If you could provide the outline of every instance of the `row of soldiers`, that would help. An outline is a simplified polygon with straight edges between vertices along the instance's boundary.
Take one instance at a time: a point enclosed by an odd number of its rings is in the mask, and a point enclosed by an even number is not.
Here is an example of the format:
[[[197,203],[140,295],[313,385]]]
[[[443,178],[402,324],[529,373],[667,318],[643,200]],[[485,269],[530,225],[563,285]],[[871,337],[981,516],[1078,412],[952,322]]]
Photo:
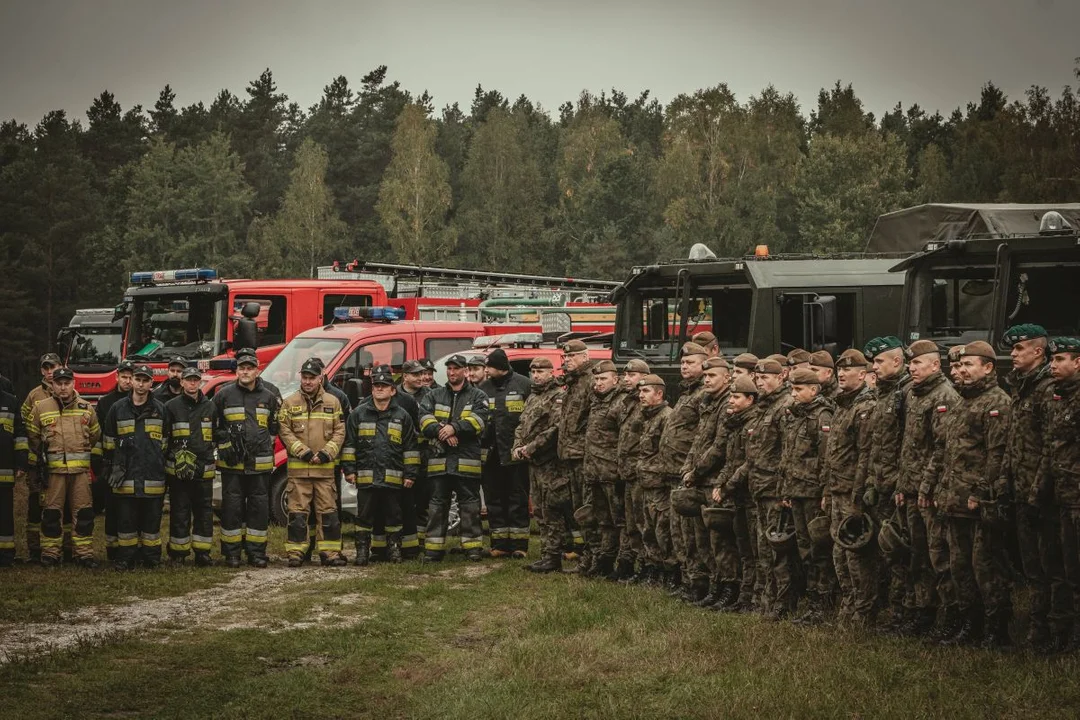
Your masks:
[[[608,360],[593,360],[580,342],[565,345],[565,385],[554,385],[542,359],[533,364],[533,393],[524,408],[513,455],[529,459],[542,538],[542,559],[527,568],[535,572],[559,571],[565,558],[582,555],[576,571],[592,577],[665,586],[685,601],[714,610],[755,612],[808,624],[829,619],[954,644],[1010,645],[1013,579],[1021,575],[1032,591],[1027,643],[1047,654],[1080,646],[1080,624],[1073,622],[1080,605],[1080,456],[1078,452],[1080,339],[1048,337],[1043,327],[1027,324],[1010,328],[1002,342],[1011,349],[1013,370],[1000,387],[995,349],[981,340],[948,350],[950,378],[944,376],[937,344],[919,339],[906,347],[895,337],[876,338],[835,358],[824,352],[724,359],[709,332],[682,347],[680,395],[672,407],[665,400],[665,383],[641,360],[630,360],[621,372]]]

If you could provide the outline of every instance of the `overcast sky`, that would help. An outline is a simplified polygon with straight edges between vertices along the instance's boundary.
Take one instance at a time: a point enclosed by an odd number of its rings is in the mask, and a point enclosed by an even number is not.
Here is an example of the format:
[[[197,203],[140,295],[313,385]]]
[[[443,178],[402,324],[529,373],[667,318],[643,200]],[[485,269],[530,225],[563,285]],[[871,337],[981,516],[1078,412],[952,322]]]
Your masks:
[[[285,2],[277,0],[0,0],[0,116],[35,124],[46,111],[62,108],[81,118],[94,97],[108,88],[125,109],[137,103],[150,108],[166,82],[177,92],[177,105],[210,101],[224,87],[243,97],[246,84],[270,66],[281,91],[307,109],[333,77],[343,73],[356,88],[363,74],[381,64],[389,65],[389,77],[416,94],[427,88],[438,107],[457,101],[467,108],[477,83],[513,98],[523,93],[552,112],[586,88],[596,92],[616,87],[633,96],[645,88],[664,103],[677,94],[726,82],[742,101],[769,83],[796,94],[808,115],[820,87],[851,82],[868,108],[879,115],[899,101],[945,112],[976,98],[983,83],[991,79],[1015,99],[1032,83],[1048,86],[1056,98],[1062,86],[1073,82],[1073,58],[1079,54],[1080,2],[1060,0],[569,0],[399,0],[395,2]]]

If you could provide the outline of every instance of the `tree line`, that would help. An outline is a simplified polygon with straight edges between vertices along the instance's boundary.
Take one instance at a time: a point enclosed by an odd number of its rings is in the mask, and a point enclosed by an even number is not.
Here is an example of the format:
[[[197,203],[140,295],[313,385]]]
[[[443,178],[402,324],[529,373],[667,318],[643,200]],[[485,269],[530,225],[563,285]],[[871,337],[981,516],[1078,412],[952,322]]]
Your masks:
[[[722,83],[660,103],[647,92],[588,92],[550,112],[522,95],[514,99],[478,85],[468,109],[454,103],[437,112],[428,93],[415,95],[390,78],[384,65],[362,77],[358,87],[340,75],[325,86],[320,102],[305,110],[279,91],[269,68],[248,85],[244,98],[223,90],[210,102],[178,107],[167,84],[152,108],[122,108],[107,90],[91,103],[85,124],[60,110],[49,112],[33,128],[11,120],[0,125],[0,270],[7,281],[0,289],[0,371],[28,374],[76,307],[115,305],[131,270],[208,266],[232,276],[305,277],[332,259],[364,259],[549,274],[622,278],[631,265],[684,256],[693,242],[705,242],[719,255],[743,254],[760,243],[774,251],[829,253],[861,249],[878,214],[924,202],[1066,202],[1080,198],[1080,109],[1076,89],[1031,87],[1022,99],[1009,99],[992,83],[948,115],[901,103],[880,118],[867,111],[851,85],[824,87],[807,116],[793,95],[771,86],[743,100]]]

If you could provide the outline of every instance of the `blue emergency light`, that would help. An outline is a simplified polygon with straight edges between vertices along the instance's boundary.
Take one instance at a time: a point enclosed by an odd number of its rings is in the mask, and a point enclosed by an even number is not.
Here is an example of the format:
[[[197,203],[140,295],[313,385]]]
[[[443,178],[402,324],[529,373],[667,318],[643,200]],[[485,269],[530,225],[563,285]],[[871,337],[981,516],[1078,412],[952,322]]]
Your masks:
[[[384,306],[375,307],[363,306],[349,306],[347,307],[335,307],[334,312],[334,319],[338,321],[377,320],[386,321],[405,320],[405,311],[399,308]]]
[[[217,279],[218,275],[216,270],[205,268],[192,268],[186,269],[135,272],[131,274],[131,284],[150,284],[176,282],[204,282]]]

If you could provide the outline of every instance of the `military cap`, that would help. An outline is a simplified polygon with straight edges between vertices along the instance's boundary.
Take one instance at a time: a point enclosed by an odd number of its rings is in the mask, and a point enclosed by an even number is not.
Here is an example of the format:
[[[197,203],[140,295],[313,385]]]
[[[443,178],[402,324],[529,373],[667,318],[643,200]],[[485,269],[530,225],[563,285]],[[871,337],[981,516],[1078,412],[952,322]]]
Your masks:
[[[66,380],[74,381],[74,373],[69,367],[58,367],[53,373],[52,377],[53,381]],[[152,372],[150,376],[152,377]]]
[[[300,373],[314,376],[320,375],[322,371],[322,367],[319,363],[315,362],[311,359],[307,359],[303,364],[300,370]]]
[[[588,349],[586,345],[583,341],[575,339],[567,342],[562,346],[562,351],[567,354],[571,354],[575,353],[584,352]]]
[[[595,365],[592,371],[592,374],[597,375],[609,372],[618,374],[617,366],[610,360],[602,360]]]
[[[645,374],[647,374],[651,372],[649,365],[643,360],[635,358],[628,361],[624,368],[624,372],[635,372]]]
[[[834,368],[835,364],[833,357],[826,351],[822,350],[811,354],[810,364],[815,367]]]
[[[662,387],[666,387],[666,383],[660,376],[653,374],[649,374],[637,382],[638,387],[655,386]]]
[[[141,376],[151,379],[153,378],[153,372],[149,365],[144,364],[140,364],[134,368],[133,373],[136,377]],[[55,380],[55,373],[54,378]]]
[[[879,354],[895,349],[903,348],[903,346],[900,340],[894,336],[886,336],[875,338],[866,343],[863,350],[865,356],[868,360],[872,360]]]
[[[965,345],[961,352],[961,356],[966,356],[979,357],[995,361],[998,359],[995,351],[989,344],[984,341],[975,341]]]
[[[1028,340],[1047,337],[1047,331],[1041,325],[1026,323],[1028,324],[1020,324],[1010,327],[1003,336],[1003,344],[1010,346]]]
[[[820,385],[820,381],[816,373],[811,368],[797,368],[789,376],[789,381],[794,385]]]
[[[417,360],[407,360],[402,366],[402,372],[406,374],[412,374],[421,373],[424,369],[424,368],[421,362]]]
[[[188,363],[186,359],[182,357],[178,356],[173,356],[168,362],[168,367],[171,368],[178,365],[181,369],[188,367]]]
[[[786,354],[786,364],[789,366],[794,366],[803,363],[810,363],[812,359],[811,354],[806,350],[799,348],[795,348]]]
[[[917,340],[908,347],[905,354],[908,358],[912,358],[927,354],[939,354],[939,349],[936,343],[930,340]]]
[[[781,374],[784,370],[778,361],[767,358],[758,362],[754,369],[754,373],[773,374]]]
[[[62,365],[62,362],[58,354],[49,352],[41,356],[39,366],[51,365],[58,366]]]
[[[786,367],[788,363],[787,356],[777,353],[767,356],[765,359],[774,361],[782,367]]]
[[[757,396],[759,392],[758,388],[750,377],[744,375],[736,378],[735,379],[730,392]]]
[[[373,369],[370,376],[372,385],[394,385],[394,380],[391,366],[379,365]]]
[[[188,366],[182,371],[181,375],[181,379],[197,378],[201,379],[202,375],[201,371],[197,367],[193,366]]]
[[[716,337],[711,331],[703,331],[694,334],[691,339],[692,342],[700,345],[703,347],[707,347],[708,345],[716,342]]]
[[[463,368],[467,366],[468,362],[464,356],[460,354],[454,354],[447,359],[445,363],[447,367],[452,366]]]
[[[681,349],[681,357],[684,357],[692,355],[708,355],[707,351],[699,344],[692,342],[686,342]]]
[[[957,345],[952,347],[948,350],[947,357],[950,362],[957,362],[960,358],[963,353],[964,345]]]
[[[753,370],[758,362],[758,357],[750,353],[743,353],[735,356],[733,363],[736,367],[740,367],[749,370]]]
[[[552,362],[549,358],[540,356],[533,359],[530,364],[530,369],[554,369],[554,366]]]
[[[250,348],[243,348],[237,351],[236,358],[237,365],[249,364],[250,365],[258,366],[259,362],[254,350]]]
[[[1049,343],[1048,348],[1052,354],[1059,353],[1080,353],[1080,339],[1069,337],[1054,337]]]
[[[430,371],[434,371],[434,362],[429,358],[421,358],[419,362],[423,370]]]
[[[117,368],[118,373],[125,372],[132,373],[134,368],[134,362],[126,359],[119,362]]]
[[[730,367],[727,361],[721,356],[718,356],[709,358],[703,363],[703,367],[705,370],[714,369],[723,369],[728,370]]]
[[[852,348],[844,351],[837,360],[835,364],[836,368],[855,367],[866,368],[868,363],[863,353],[857,349]]]
[[[478,366],[481,367],[486,367],[486,360],[485,356],[478,354],[474,354],[469,356],[467,362],[467,366],[474,367]]]

